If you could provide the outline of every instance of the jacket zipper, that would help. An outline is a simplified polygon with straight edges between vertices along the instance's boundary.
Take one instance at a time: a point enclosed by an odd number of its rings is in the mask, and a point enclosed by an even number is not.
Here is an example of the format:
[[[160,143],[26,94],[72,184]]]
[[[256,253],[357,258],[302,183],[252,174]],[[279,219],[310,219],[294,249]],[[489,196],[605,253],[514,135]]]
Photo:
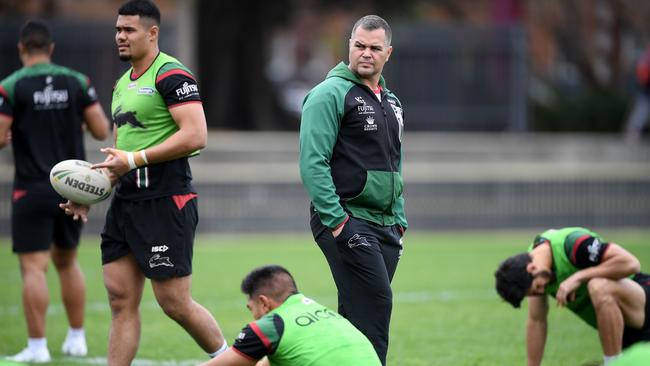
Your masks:
[[[392,157],[392,148],[393,148],[391,136],[390,135],[391,133],[387,118],[387,114],[384,106],[384,102],[386,94],[382,90],[381,95],[381,99],[379,103],[382,109],[383,114],[383,118],[386,129],[386,133],[388,144],[388,160],[390,169],[392,173],[397,169],[393,166]],[[388,206],[388,210],[392,210],[394,202],[395,192],[395,184],[393,175],[391,174],[391,196],[390,205]],[[384,211],[385,214],[382,218],[382,225],[385,225],[385,216],[390,212]],[[371,89],[370,93],[374,94]],[[375,98],[377,97],[373,95]]]

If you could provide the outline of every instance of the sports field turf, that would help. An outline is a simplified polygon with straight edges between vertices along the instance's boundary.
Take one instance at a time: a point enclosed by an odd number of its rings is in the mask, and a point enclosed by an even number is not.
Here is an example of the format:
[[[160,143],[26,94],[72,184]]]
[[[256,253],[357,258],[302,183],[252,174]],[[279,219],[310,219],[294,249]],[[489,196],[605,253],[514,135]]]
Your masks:
[[[405,250],[393,283],[395,297],[389,353],[389,365],[444,365],[448,366],[477,365],[520,365],[525,363],[524,328],[526,305],[516,310],[500,300],[493,289],[493,273],[499,262],[507,256],[524,250],[536,234],[535,230],[519,231],[408,233],[405,239]],[[293,273],[302,292],[335,309],[336,291],[324,258],[310,236],[269,234],[198,236],[194,259],[193,296],[214,314],[231,344],[243,325],[251,319],[245,305],[245,298],[239,291],[240,279],[253,267],[270,263],[285,265]],[[86,323],[89,345],[89,356],[82,359],[64,358],[60,351],[67,325],[59,294],[56,273],[51,267],[48,277],[50,283],[51,303],[48,318],[48,344],[53,357],[53,365],[105,365],[110,314],[102,281],[98,237],[86,236],[80,250],[80,261],[85,272],[88,290]],[[182,329],[166,317],[158,307],[147,283],[142,305],[142,338],[135,365],[192,365],[205,360],[206,356]],[[567,310],[551,307],[545,365],[581,365],[602,360],[597,334]],[[20,279],[16,257],[10,254],[9,238],[0,238],[0,292],[0,357],[19,352],[26,344],[26,334],[20,299]],[[606,239],[622,244],[640,259],[645,271],[650,271],[650,230],[600,230]]]

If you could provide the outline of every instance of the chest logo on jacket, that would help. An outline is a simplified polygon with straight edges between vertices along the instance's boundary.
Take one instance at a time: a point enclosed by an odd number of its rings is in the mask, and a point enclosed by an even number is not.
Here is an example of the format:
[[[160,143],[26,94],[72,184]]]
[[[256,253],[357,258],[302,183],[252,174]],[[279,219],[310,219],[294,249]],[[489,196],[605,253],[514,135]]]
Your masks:
[[[364,131],[377,131],[377,126],[373,117],[371,116],[370,116],[365,119],[366,124],[365,122],[364,127]]]
[[[362,104],[357,106],[357,111],[358,111],[360,115],[373,114],[375,113],[374,108],[373,106],[367,104],[364,99],[360,96],[355,97],[356,102]]]

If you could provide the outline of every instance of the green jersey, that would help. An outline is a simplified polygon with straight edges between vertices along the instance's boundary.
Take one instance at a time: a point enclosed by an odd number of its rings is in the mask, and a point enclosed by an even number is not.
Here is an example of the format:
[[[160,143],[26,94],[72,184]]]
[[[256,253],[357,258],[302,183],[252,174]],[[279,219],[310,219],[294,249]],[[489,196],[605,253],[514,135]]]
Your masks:
[[[247,325],[240,334],[233,345],[234,350],[250,359],[258,360],[267,355],[272,365],[289,366],[329,366],[333,365],[340,366],[350,365],[359,366],[377,366],[381,364],[375,351],[368,339],[346,319],[333,311],[299,293],[291,296],[280,306],[256,321]]]
[[[639,343],[632,347],[628,350],[624,350],[623,354],[610,365],[614,366],[645,366],[650,365],[650,343]]]
[[[132,67],[123,74],[114,87],[112,105],[112,116],[117,132],[116,148],[127,151],[137,151],[160,144],[179,130],[169,110],[187,103],[201,103],[198,87],[192,73],[176,59],[164,53],[160,52],[150,67],[139,75],[134,74]],[[141,167],[130,172],[121,177],[116,192],[117,197],[132,199],[143,199],[190,193],[194,190],[191,186],[191,174],[187,157]]]
[[[552,271],[557,278],[546,286],[546,293],[555,297],[561,283],[570,276],[581,269],[600,264],[609,244],[604,242],[598,234],[585,228],[577,227],[570,227],[557,230],[553,229],[545,231],[536,237],[529,250],[546,243],[550,245],[553,258]],[[592,327],[597,328],[595,312],[589,296],[586,284],[582,284],[575,292],[576,296],[575,300],[566,304],[568,308]]]

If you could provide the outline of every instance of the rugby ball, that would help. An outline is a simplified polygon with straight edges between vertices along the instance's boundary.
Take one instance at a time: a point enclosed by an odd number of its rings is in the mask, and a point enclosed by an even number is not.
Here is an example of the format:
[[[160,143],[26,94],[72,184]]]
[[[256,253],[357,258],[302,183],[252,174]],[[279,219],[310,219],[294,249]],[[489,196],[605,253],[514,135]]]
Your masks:
[[[76,203],[88,205],[94,204],[104,200],[110,196],[112,188],[109,178],[102,169],[91,169],[92,164],[82,160],[71,159],[62,161],[58,163],[51,169],[50,176],[50,182],[55,191],[65,198]]]

